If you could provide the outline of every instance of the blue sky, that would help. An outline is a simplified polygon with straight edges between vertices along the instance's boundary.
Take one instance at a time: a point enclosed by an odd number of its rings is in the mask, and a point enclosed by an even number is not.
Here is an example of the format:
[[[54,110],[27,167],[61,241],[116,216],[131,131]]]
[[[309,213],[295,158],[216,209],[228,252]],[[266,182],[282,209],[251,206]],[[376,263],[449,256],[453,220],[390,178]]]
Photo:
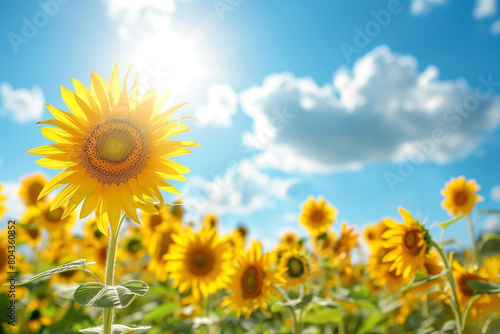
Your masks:
[[[499,197],[500,99],[500,26],[499,3],[495,0],[456,1],[447,0],[381,1],[178,1],[81,1],[60,0],[24,1],[0,0],[0,182],[6,186],[12,216],[16,216],[22,208],[15,196],[15,189],[23,176],[39,170],[52,177],[57,171],[40,169],[26,151],[45,142],[35,122],[51,116],[41,103],[46,102],[64,109],[58,86],[72,87],[70,78],[77,78],[88,86],[91,71],[96,71],[107,79],[116,61],[120,63],[122,77],[129,64],[136,63],[140,72],[142,87],[174,88],[173,102],[191,102],[179,115],[195,115],[200,122],[189,122],[193,129],[182,136],[202,144],[189,155],[176,160],[192,168],[187,184],[178,184],[186,195],[186,206],[191,218],[213,211],[222,214],[222,226],[228,230],[241,222],[249,226],[253,234],[271,244],[285,229],[305,233],[295,219],[308,195],[324,195],[339,211],[337,229],[343,219],[361,230],[363,225],[386,216],[398,217],[397,207],[401,205],[432,222],[449,219],[441,206],[440,188],[452,177],[462,175],[475,179],[482,187],[480,193],[485,199],[480,208],[499,208]],[[460,224],[450,228],[448,235],[468,244],[464,226]],[[492,217],[480,220],[479,230],[500,228],[500,219]],[[435,131],[446,138],[436,141]],[[387,178],[399,180],[391,186]],[[432,148],[421,153],[426,143]]]

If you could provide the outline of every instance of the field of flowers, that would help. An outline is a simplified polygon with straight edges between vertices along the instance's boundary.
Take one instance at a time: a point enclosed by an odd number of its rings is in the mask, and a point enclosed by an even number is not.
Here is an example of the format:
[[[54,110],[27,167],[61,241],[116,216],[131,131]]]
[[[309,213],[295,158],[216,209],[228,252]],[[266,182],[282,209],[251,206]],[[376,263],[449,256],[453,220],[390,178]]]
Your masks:
[[[37,163],[43,167],[60,169],[61,173],[50,180],[40,173],[24,178],[18,193],[26,205],[24,214],[0,232],[0,270],[3,286],[0,292],[0,307],[5,315],[0,333],[127,333],[136,331],[154,334],[171,333],[489,333],[500,332],[500,235],[486,233],[478,241],[474,237],[474,226],[480,216],[496,214],[500,211],[478,207],[482,199],[476,181],[460,176],[451,179],[442,188],[442,206],[450,215],[449,222],[421,221],[415,214],[399,207],[400,217],[373,217],[376,222],[362,229],[337,220],[337,208],[324,197],[305,199],[296,223],[308,232],[309,238],[301,239],[294,233],[285,233],[276,249],[263,249],[262,242],[248,238],[250,226],[241,226],[230,233],[221,234],[219,216],[208,214],[201,221],[188,221],[185,216],[181,194],[173,204],[166,202],[160,189],[175,194],[179,192],[166,180],[185,181],[184,175],[189,169],[169,159],[189,152],[188,147],[197,146],[195,142],[171,140],[175,135],[189,129],[180,119],[168,120],[182,105],[163,111],[163,106],[171,93],[151,90],[139,99],[136,79],[130,91],[126,90],[130,67],[122,87],[116,66],[108,83],[93,72],[90,90],[74,79],[74,92],[63,88],[62,96],[70,112],[46,105],[54,118],[40,123],[42,134],[56,143],[36,148],[27,153],[43,156]],[[453,242],[447,239],[446,228],[452,224],[461,224],[471,235],[471,248],[454,252],[444,251]],[[81,234],[71,232],[78,217],[87,221]],[[441,229],[441,239],[431,237],[430,228]],[[7,282],[8,272],[17,272],[17,278]],[[15,314],[15,326],[9,326],[9,314]],[[0,215],[5,211],[3,195],[0,199]],[[15,312],[8,312],[15,299]],[[60,187],[55,197],[50,193]]]

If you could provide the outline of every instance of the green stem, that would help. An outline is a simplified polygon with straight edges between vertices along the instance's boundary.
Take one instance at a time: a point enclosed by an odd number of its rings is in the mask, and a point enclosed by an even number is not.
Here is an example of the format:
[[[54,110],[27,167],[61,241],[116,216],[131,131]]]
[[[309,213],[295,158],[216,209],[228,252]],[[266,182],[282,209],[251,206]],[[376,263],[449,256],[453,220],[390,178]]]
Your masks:
[[[470,213],[467,217],[469,229],[469,233],[470,233],[472,239],[472,243],[474,268],[477,269],[480,263],[479,260],[479,255],[477,245],[474,228],[474,224],[470,215]]]
[[[456,290],[455,281],[453,277],[451,268],[447,258],[442,248],[438,246],[437,242],[431,241],[430,246],[435,248],[439,254],[445,266],[446,274],[452,293],[452,305],[451,303],[453,314],[454,312],[455,320],[456,324],[457,334],[462,334],[462,316],[459,304],[458,303],[458,295]]]
[[[335,285],[336,293],[339,293],[339,290],[341,285],[340,278],[341,278],[340,274],[338,270],[334,270],[335,280]],[[343,320],[344,317],[342,315],[342,317],[338,323],[338,333],[340,334],[344,334],[346,333]]]
[[[116,259],[116,253],[119,235],[119,232],[125,216],[122,216],[118,225],[116,233],[110,227],[109,238],[109,243],[106,262],[105,285],[114,286],[115,263]],[[114,316],[114,308],[103,308],[103,334],[112,334],[112,328]]]

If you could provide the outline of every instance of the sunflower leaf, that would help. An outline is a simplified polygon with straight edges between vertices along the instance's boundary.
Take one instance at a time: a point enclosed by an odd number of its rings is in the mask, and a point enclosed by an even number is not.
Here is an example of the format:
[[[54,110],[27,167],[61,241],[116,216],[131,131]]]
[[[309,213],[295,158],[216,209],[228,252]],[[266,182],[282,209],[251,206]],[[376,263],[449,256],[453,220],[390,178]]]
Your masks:
[[[56,274],[73,270],[80,270],[92,275],[95,277],[91,271],[87,267],[86,259],[79,259],[81,260],[74,261],[57,267],[49,270],[44,271],[34,276],[16,282],[12,285],[19,286],[24,285],[33,282],[37,281],[49,276]],[[10,285],[10,283],[6,283],[1,286]]]
[[[133,301],[136,296],[142,296],[147,293],[149,287],[145,282],[139,281],[127,281],[120,285],[116,286],[109,286],[99,283],[86,283],[80,286],[75,292],[73,298],[75,301],[84,306],[90,306],[104,308],[125,308]]]
[[[475,280],[470,280],[466,283],[473,289],[475,295],[486,294],[496,294],[500,293],[500,284],[498,283],[487,282],[483,282]]]
[[[146,330],[152,328],[149,326],[143,326],[125,325],[115,324],[113,325],[112,326],[112,334],[122,334],[129,333],[137,331]],[[97,326],[95,327],[87,328],[79,330],[80,333],[87,333],[91,334],[98,333],[104,333],[103,326]]]

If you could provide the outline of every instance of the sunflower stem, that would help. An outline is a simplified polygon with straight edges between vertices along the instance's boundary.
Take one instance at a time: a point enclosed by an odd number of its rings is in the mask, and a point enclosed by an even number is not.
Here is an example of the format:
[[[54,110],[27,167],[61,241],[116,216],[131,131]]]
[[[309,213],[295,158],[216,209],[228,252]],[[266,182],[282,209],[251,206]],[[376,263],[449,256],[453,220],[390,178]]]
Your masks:
[[[474,224],[470,214],[467,217],[469,232],[471,236],[471,240],[473,252],[473,257],[474,269],[477,269],[480,263],[479,260],[479,256],[477,244],[475,234],[474,228]]]
[[[109,229],[109,243],[106,261],[105,285],[112,286],[114,285],[115,264],[116,260],[116,253],[119,235],[119,232],[125,216],[122,216],[118,225],[116,232],[113,232],[112,228]],[[103,334],[112,334],[112,328],[114,317],[114,308],[103,308]]]
[[[454,314],[457,332],[457,334],[462,334],[462,316],[459,304],[458,303],[458,294],[457,294],[455,281],[453,276],[450,264],[442,248],[433,240],[432,240],[430,244],[431,247],[434,247],[440,256],[444,264],[446,272],[446,276],[452,293],[451,300],[452,300],[451,307]]]

